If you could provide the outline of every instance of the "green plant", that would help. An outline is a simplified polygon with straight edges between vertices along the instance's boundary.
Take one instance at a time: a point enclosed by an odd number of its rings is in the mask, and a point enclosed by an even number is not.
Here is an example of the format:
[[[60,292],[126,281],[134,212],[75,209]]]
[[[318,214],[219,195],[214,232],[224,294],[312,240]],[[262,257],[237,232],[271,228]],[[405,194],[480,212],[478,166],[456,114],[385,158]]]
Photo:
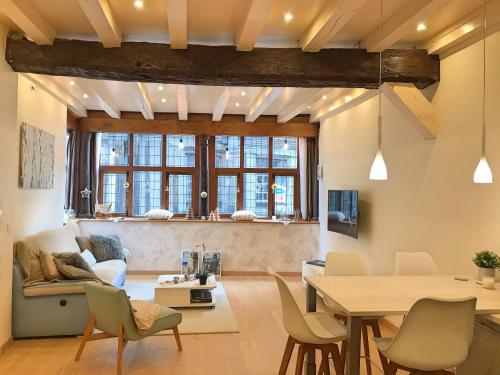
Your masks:
[[[197,278],[204,277],[208,277],[210,274],[210,272],[206,270],[201,272],[200,272],[196,274]]]
[[[474,258],[472,259],[476,266],[484,268],[499,268],[500,266],[500,257],[495,253],[491,251],[485,250],[476,253]]]

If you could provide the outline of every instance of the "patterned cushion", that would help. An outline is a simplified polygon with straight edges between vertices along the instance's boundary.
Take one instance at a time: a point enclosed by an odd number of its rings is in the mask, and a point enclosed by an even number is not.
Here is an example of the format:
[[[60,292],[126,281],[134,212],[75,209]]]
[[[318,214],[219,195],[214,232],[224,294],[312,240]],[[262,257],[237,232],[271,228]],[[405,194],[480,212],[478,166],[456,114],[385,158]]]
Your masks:
[[[125,255],[122,249],[122,245],[117,237],[112,237],[97,235],[91,235],[90,240],[92,244],[92,249],[90,249],[97,261],[97,262],[101,262],[114,259],[125,260]]]

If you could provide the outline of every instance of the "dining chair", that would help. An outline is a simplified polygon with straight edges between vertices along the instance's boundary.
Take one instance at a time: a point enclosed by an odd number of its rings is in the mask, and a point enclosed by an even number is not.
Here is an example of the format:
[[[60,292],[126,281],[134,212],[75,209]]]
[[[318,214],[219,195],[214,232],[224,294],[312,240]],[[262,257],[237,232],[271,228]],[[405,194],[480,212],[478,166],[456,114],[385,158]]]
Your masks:
[[[181,323],[182,319],[182,315],[177,311],[167,307],[162,306],[157,318],[149,330],[145,332],[139,331],[136,325],[128,298],[124,290],[116,288],[112,286],[101,285],[94,282],[87,282],[85,285],[85,292],[90,312],[90,317],[75,358],[75,362],[79,360],[87,342],[90,341],[111,338],[118,338],[117,361],[117,374],[120,375],[122,370],[122,355],[128,341],[137,341],[161,331],[172,329],[174,334],[179,352],[182,348],[177,325]],[[95,327],[101,333],[93,333]]]
[[[435,262],[429,253],[425,252],[396,252],[395,261],[395,275],[434,275],[439,274],[439,270]]]
[[[330,375],[329,356],[331,353],[336,375],[343,374],[343,365],[338,347],[336,343],[347,339],[347,332],[346,328],[329,314],[324,312],[304,313],[301,311],[286,282],[286,281],[269,267],[267,269],[268,274],[274,277],[278,286],[282,307],[282,314],[283,324],[285,329],[289,335],[279,371],[279,375],[285,375],[294,349],[295,345],[299,345],[295,375],[302,375],[305,354],[312,350],[320,350],[322,355],[322,359],[319,370],[319,374]]]
[[[327,253],[324,274],[326,276],[362,276],[370,274],[365,258],[358,252],[352,251],[350,252],[331,252]],[[368,335],[368,327],[371,327],[374,337],[381,337],[381,333],[377,317],[363,317],[362,322],[362,334],[365,362],[367,370],[367,375],[372,375],[370,349]],[[347,325],[347,317],[344,311],[335,301],[325,295],[323,300],[328,311],[332,313],[336,319],[340,320]],[[345,342],[342,342],[341,356],[343,362],[346,354]]]
[[[424,298],[416,302],[410,310],[394,338],[374,338],[379,351],[388,361],[387,369],[384,375],[395,375],[398,369],[410,372],[410,374],[453,374],[447,370],[462,364],[467,358],[473,335],[476,300],[475,296],[462,299],[450,300],[431,298]]]

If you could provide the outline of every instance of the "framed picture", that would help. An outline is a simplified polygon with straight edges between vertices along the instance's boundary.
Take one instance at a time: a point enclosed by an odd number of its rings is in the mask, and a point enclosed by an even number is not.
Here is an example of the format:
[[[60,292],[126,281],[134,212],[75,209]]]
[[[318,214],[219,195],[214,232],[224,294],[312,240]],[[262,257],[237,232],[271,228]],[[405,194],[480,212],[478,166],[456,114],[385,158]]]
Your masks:
[[[222,266],[221,261],[222,257],[221,256],[221,252],[219,251],[213,250],[215,251],[210,251],[204,254],[202,262],[202,269],[203,271],[207,271],[217,276],[221,276],[221,272]]]
[[[181,274],[194,274],[200,272],[200,259],[201,255],[199,251],[195,250],[183,250],[181,260],[182,258],[181,270]]]

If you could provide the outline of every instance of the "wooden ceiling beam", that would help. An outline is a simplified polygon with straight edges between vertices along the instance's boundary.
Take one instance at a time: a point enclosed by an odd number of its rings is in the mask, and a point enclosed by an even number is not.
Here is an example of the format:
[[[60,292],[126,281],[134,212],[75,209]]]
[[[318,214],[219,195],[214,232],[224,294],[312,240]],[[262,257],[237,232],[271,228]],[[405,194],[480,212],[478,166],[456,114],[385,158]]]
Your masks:
[[[77,85],[81,87],[88,95],[97,98],[98,103],[102,110],[106,112],[110,117],[115,118],[120,118],[121,114],[120,110],[113,97],[107,88],[105,82],[97,80],[75,79]]]
[[[291,87],[349,87],[378,88],[379,58],[378,53],[369,53],[361,49],[324,49],[316,53],[303,53],[299,48],[256,48],[249,52],[239,52],[230,46],[208,46],[192,45],[186,50],[173,50],[167,45],[158,43],[124,42],[120,48],[103,49],[100,42],[56,39],[53,46],[39,46],[23,38],[12,34],[7,37],[6,60],[14,71],[51,75],[122,81],[226,86]],[[392,49],[383,52],[383,81],[391,82],[414,83],[419,89],[439,81],[439,57],[427,54],[425,50],[408,49],[396,50]]]
[[[174,49],[186,49],[188,44],[187,23],[187,0],[165,0],[166,2],[167,16],[168,28],[170,43],[170,47]]]
[[[223,88],[222,88],[221,92],[215,104],[212,117],[212,121],[221,121],[228,103],[231,93],[231,91],[229,87],[225,87]]]
[[[176,96],[179,120],[184,121],[188,120],[188,86],[186,85],[178,85],[180,84],[176,85]]]
[[[419,0],[417,1],[409,1],[398,10],[387,20],[382,25],[382,32],[380,33],[378,28],[361,43],[361,47],[366,49],[370,52],[376,52],[383,51],[389,48],[409,33],[412,29],[416,29],[417,25],[429,16],[434,14],[450,3],[453,0]]]
[[[83,104],[70,94],[51,77],[50,76],[46,76],[24,73],[23,76],[32,82],[32,83],[41,88],[58,101],[64,105],[76,115],[80,117],[87,117],[87,112],[86,108]]]
[[[26,35],[30,39],[40,45],[49,45],[53,43],[56,33],[50,24],[44,19],[33,5],[30,0],[2,0],[0,3],[0,13],[2,12],[14,22]]]
[[[108,0],[78,0],[79,5],[99,37],[104,47],[107,48],[120,47],[122,39],[122,34],[109,5]]]
[[[332,1],[328,2],[300,40],[299,44],[304,52],[317,52],[323,48],[345,25],[364,4],[367,0],[340,0],[338,1]]]
[[[296,116],[305,111],[311,106],[315,103],[320,100],[322,96],[327,94],[332,90],[324,88],[319,90],[317,89],[309,88],[297,93],[292,99],[280,112],[278,116],[278,122],[283,123],[287,122],[291,120]]]
[[[154,119],[154,112],[145,86],[143,83],[137,82],[137,87],[138,91],[137,100],[136,100],[138,104],[141,109],[142,116],[146,119],[150,119],[150,120]]]
[[[248,0],[248,8],[241,26],[236,38],[235,44],[238,51],[250,51],[254,48],[256,41],[264,26],[268,14],[271,7],[275,0]]]
[[[250,107],[245,117],[245,122],[254,122],[269,106],[271,104],[280,96],[284,88],[278,87],[266,87],[261,90]]]

